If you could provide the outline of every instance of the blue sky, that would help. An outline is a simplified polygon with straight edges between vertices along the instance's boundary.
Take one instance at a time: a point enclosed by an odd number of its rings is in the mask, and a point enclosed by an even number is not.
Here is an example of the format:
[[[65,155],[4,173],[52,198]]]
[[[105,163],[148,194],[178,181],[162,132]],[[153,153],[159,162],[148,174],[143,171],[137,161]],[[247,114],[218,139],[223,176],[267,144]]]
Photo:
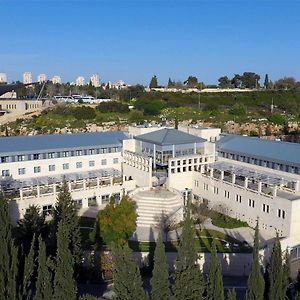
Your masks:
[[[0,23],[3,29],[0,35],[0,72],[7,73],[9,80],[21,79],[23,71],[31,71],[35,77],[40,73],[46,73],[48,77],[61,74],[63,81],[74,81],[77,76],[82,75],[88,78],[91,74],[98,73],[103,81],[122,79],[127,82],[148,84],[153,73],[158,76],[159,84],[165,84],[169,77],[179,80],[184,80],[190,75],[194,75],[206,83],[216,83],[218,78],[223,75],[231,76],[235,73],[241,73],[245,71],[255,71],[263,77],[266,72],[274,80],[284,75],[293,76],[300,80],[300,1],[296,0],[202,0],[102,0],[0,0]]]

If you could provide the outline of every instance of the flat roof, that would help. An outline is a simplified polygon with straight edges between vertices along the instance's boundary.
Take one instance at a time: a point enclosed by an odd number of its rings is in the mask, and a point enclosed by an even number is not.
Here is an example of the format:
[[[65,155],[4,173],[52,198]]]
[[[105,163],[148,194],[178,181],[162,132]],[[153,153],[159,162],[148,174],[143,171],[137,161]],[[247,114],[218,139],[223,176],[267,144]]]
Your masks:
[[[64,149],[77,149],[92,148],[105,146],[107,147],[112,146],[122,146],[122,141],[128,138],[124,132],[120,131],[111,131],[107,132],[80,133],[72,134],[62,134],[44,135],[22,136],[0,137],[0,155],[5,156],[38,152],[60,151]]]
[[[238,135],[225,135],[220,138],[216,143],[217,151],[221,151],[225,152],[238,154],[256,158],[264,160],[275,161],[286,164],[296,165],[300,166],[300,144],[296,143],[277,141],[268,140],[255,137],[251,137]]]
[[[202,143],[206,141],[205,139],[186,133],[176,129],[170,128],[165,128],[163,129],[144,134],[136,136],[135,139],[146,142],[154,144],[163,146],[164,145],[187,144],[194,143]]]

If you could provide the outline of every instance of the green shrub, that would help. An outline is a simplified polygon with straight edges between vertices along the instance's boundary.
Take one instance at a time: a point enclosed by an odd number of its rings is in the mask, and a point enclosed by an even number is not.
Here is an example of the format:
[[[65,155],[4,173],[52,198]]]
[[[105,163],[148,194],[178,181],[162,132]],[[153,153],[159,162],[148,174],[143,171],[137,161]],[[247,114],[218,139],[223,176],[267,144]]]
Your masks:
[[[284,116],[279,113],[273,113],[269,118],[268,116],[268,121],[278,125],[282,125],[284,124],[286,120]]]
[[[214,225],[221,228],[226,228],[230,229],[242,227],[246,227],[250,226],[247,223],[247,222],[236,219],[223,214],[217,212],[213,212],[211,215],[212,223]]]
[[[86,106],[79,106],[81,107],[76,107],[73,112],[73,116],[78,120],[90,120],[95,118],[96,117],[96,113],[94,109],[90,107]]]
[[[102,112],[115,112],[126,113],[130,111],[127,104],[123,104],[119,102],[115,101],[110,101],[112,102],[103,102],[99,104],[96,108],[98,110]]]

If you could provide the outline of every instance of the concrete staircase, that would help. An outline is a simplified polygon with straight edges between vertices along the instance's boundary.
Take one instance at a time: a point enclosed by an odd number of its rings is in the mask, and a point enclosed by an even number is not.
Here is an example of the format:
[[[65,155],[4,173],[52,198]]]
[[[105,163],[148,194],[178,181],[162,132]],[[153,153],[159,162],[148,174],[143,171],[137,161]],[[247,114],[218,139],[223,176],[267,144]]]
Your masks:
[[[157,189],[155,190],[141,191],[135,194],[133,198],[137,205],[137,212],[138,216],[137,221],[137,227],[152,227],[157,225],[162,213],[170,218],[174,219],[175,222],[182,220],[183,211],[182,207],[183,203],[181,196],[175,193],[168,191],[164,189]]]

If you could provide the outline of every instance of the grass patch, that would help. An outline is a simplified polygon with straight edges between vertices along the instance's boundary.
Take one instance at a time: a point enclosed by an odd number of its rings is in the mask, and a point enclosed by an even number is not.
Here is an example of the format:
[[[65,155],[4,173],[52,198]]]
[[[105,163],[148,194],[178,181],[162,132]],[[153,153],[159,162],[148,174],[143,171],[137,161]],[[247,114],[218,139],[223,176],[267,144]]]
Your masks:
[[[214,225],[221,228],[225,228],[230,229],[244,227],[249,227],[248,223],[244,221],[239,220],[223,214],[217,212],[213,212],[211,215],[212,223]]]

